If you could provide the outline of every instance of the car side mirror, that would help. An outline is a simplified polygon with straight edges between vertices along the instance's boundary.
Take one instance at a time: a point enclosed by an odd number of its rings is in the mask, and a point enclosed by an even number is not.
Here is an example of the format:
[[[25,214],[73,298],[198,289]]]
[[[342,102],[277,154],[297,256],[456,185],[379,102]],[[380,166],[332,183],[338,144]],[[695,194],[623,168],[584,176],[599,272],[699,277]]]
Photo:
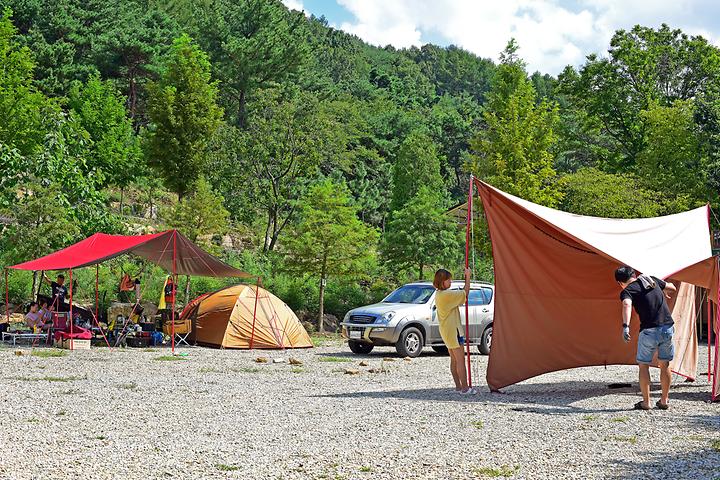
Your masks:
[[[432,310],[436,310],[437,308],[436,304],[435,306],[434,304],[432,307]]]

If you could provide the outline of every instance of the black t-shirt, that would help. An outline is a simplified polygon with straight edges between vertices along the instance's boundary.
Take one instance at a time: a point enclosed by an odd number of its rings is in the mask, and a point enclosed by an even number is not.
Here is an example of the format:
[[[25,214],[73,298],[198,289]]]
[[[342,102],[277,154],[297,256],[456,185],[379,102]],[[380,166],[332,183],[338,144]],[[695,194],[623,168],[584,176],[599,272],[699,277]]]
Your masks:
[[[67,293],[67,289],[65,285],[61,285],[53,281],[51,284],[52,296],[53,298],[52,303],[56,306],[65,302],[65,297]]]
[[[655,288],[643,290],[641,282],[637,280],[628,285],[620,294],[620,300],[631,299],[634,308],[638,314],[640,321],[640,330],[658,327],[664,325],[673,325],[674,323],[663,292],[667,282],[652,276],[656,284]]]

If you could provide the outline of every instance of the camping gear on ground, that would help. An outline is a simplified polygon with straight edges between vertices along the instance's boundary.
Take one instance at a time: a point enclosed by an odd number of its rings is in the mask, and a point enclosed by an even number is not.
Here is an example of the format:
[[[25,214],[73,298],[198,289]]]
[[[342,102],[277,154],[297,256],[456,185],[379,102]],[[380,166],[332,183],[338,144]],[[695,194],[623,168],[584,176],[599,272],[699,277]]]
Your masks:
[[[135,336],[135,337],[128,336],[126,339],[126,343],[128,347],[137,348],[145,348],[150,346],[150,337],[139,337]]]
[[[255,285],[240,284],[200,296],[191,302],[180,315],[181,320],[192,320],[192,333],[189,339],[196,344],[215,347],[248,349],[253,348],[273,349],[292,348],[311,348],[313,344],[308,334],[293,311],[281,300],[266,290]]]
[[[68,330],[54,332],[54,346],[58,348],[62,348],[76,350],[90,350],[91,344],[92,334],[90,330],[78,327],[74,327],[72,333]]]
[[[176,318],[174,325],[175,342],[178,346],[184,343],[186,346],[190,346],[187,340],[188,337],[192,331],[192,323],[190,319],[184,319]],[[163,331],[166,335],[171,336],[173,331],[173,327],[172,320],[168,320],[163,327]]]
[[[223,262],[206,252],[175,230],[169,230],[161,233],[135,236],[112,235],[98,233],[66,248],[37,259],[8,267],[17,270],[69,270],[70,300],[70,309],[73,308],[72,299],[73,283],[72,279],[73,269],[92,265],[96,265],[96,312],[99,301],[98,284],[99,271],[97,264],[123,254],[134,254],[152,262],[172,273],[171,278],[177,278],[177,275],[196,275],[218,277],[234,277],[247,278],[251,276]],[[6,304],[8,295],[8,270],[5,269]],[[9,317],[9,310],[6,305],[6,316]],[[171,344],[174,350],[174,338]]]
[[[717,305],[720,270],[717,257],[712,256],[709,226],[709,206],[665,217],[637,219],[608,219],[571,214],[532,203],[501,191],[483,182],[472,179],[481,198],[491,238],[494,264],[496,299],[493,338],[487,372],[488,385],[495,390],[547,372],[583,366],[622,364],[635,365],[639,322],[631,322],[631,341],[626,344],[621,337],[619,288],[614,280],[614,269],[625,263],[639,272],[671,280],[679,287],[677,296],[670,306],[675,321],[675,358],[671,364],[672,371],[690,378],[697,376],[696,286],[710,289],[710,300]],[[720,365],[715,361],[713,398],[720,394]],[[453,210],[463,215],[469,203]],[[717,341],[714,356],[718,357]]]

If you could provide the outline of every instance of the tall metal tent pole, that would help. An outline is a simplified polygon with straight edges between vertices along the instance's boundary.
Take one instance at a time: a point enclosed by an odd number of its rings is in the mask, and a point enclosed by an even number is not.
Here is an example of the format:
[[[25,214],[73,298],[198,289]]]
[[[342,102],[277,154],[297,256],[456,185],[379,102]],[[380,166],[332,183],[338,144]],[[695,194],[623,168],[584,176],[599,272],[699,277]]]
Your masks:
[[[73,305],[73,270],[72,267],[69,271],[69,278],[70,284],[69,289],[70,303],[69,307],[70,325],[70,350],[74,350],[73,326],[74,321],[72,309]]]
[[[251,333],[251,337],[249,347],[251,349],[253,348],[256,317],[259,293],[259,285],[262,277],[258,277],[256,284],[255,297],[252,327]]]
[[[469,258],[471,235],[471,223],[473,203],[473,190],[474,176],[471,174],[468,199],[466,229],[465,264],[465,269],[469,268]],[[472,387],[471,365],[470,342],[469,323],[470,319],[469,314],[469,294],[465,304],[465,326],[466,334],[465,338],[467,371],[468,386]]]
[[[711,319],[712,313],[711,306],[710,287],[708,287],[708,293],[706,302],[707,304],[707,343],[708,357],[707,361],[708,367],[708,379],[710,382],[711,374],[712,376],[711,369]]]
[[[176,283],[176,244],[177,230],[173,230],[173,249],[172,272],[172,279],[173,283],[172,290],[171,333],[171,351],[173,355],[175,352],[175,313],[176,291],[177,284]]]
[[[718,319],[720,312],[720,269],[718,272],[718,289],[714,292],[717,300],[716,307],[716,316],[715,320],[717,326]],[[714,360],[715,368],[716,370],[718,366],[718,361],[720,361],[720,342],[718,338],[717,332],[716,331],[715,340],[715,356]],[[713,378],[717,372],[713,370],[712,375],[713,375],[712,384],[711,400],[714,402],[718,394],[716,386],[717,386],[716,378]],[[708,342],[710,337],[710,329],[708,332]],[[710,381],[710,374],[707,379]],[[720,327],[717,331],[720,332]]]
[[[95,297],[95,301],[96,299],[95,306],[95,314],[96,322],[99,323],[99,316],[98,318],[99,312],[99,264],[96,264],[96,270]]]
[[[9,307],[9,295],[8,274],[8,269],[6,268],[4,269],[5,289],[5,298],[6,302],[5,305],[6,315],[8,324],[8,326],[10,322]]]

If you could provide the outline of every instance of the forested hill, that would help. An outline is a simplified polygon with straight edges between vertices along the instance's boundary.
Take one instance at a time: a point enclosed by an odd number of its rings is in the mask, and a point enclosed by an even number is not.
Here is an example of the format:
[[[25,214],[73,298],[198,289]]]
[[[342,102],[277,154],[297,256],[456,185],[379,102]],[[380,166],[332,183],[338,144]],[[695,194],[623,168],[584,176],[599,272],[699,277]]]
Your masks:
[[[497,64],[456,47],[378,48],[328,26],[323,18],[308,18],[274,0],[177,0],[166,2],[131,0],[0,0],[4,13],[0,28],[0,215],[7,217],[0,246],[4,265],[44,254],[97,231],[124,232],[176,227],[229,260],[276,279],[284,275],[300,286],[324,276],[334,282],[367,290],[379,279],[395,282],[426,275],[434,265],[458,265],[462,238],[441,212],[451,204],[463,201],[470,172],[505,190],[535,202],[579,213],[615,217],[661,215],[716,201],[720,177],[718,146],[720,139],[720,57],[716,48],[700,37],[690,37],[665,25],[616,32],[607,52],[598,52],[578,68],[569,67],[557,78],[528,72],[512,39]],[[488,251],[480,231],[478,249]]]

